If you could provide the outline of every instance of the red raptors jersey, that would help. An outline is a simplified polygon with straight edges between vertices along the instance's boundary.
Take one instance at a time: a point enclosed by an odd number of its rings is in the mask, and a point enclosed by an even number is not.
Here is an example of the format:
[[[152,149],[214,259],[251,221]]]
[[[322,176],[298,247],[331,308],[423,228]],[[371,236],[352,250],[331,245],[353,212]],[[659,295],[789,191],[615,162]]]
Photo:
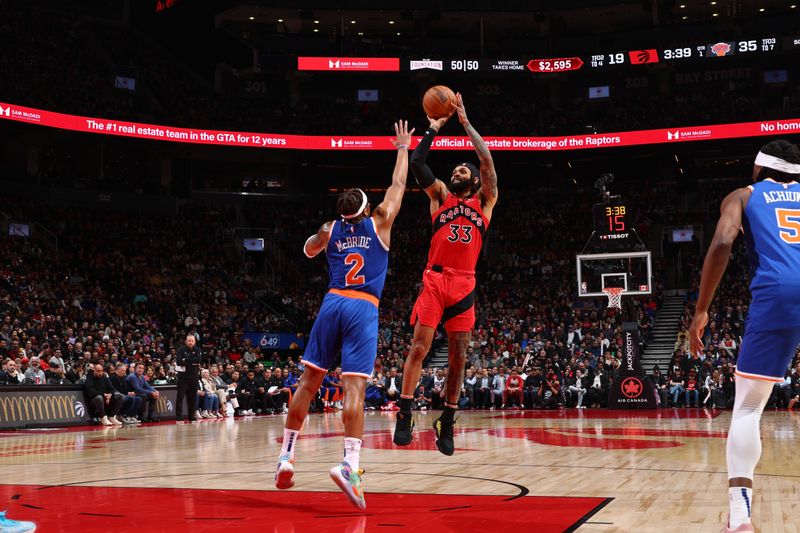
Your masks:
[[[473,196],[462,200],[449,192],[444,202],[438,211],[432,215],[433,231],[428,261],[428,265],[438,265],[464,271],[474,272],[477,261],[482,247],[483,235],[489,225],[481,210],[479,197]]]

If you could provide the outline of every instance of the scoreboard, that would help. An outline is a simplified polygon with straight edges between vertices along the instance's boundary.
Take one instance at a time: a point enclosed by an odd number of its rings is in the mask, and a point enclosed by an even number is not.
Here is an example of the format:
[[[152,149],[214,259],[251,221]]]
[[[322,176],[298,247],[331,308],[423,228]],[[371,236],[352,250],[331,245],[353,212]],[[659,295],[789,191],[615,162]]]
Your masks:
[[[599,50],[579,55],[558,57],[535,57],[531,59],[475,59],[461,58],[439,59],[418,59],[404,60],[400,70],[412,71],[431,70],[447,72],[483,73],[490,72],[532,72],[538,74],[556,73],[581,70],[600,71],[622,66],[653,64],[665,62],[674,63],[692,60],[706,60],[728,56],[757,55],[762,56],[784,51],[800,50],[800,34],[781,37],[773,36],[766,36],[753,39],[739,40],[726,40],[715,42],[702,41],[693,44],[662,48],[645,48],[634,50]]]

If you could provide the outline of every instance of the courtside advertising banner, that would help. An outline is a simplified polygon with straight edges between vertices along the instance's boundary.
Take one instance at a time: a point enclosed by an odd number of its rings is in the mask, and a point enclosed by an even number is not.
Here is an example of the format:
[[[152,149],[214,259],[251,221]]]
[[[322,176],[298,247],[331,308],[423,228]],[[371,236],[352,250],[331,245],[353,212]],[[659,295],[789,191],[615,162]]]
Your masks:
[[[75,131],[153,140],[209,145],[312,150],[393,150],[389,136],[288,135],[273,133],[243,132],[185,128],[65,114],[0,102],[0,119]],[[751,137],[800,134],[800,118],[701,126],[693,126],[599,134],[546,137],[484,137],[487,146],[493,150],[516,151],[536,151],[575,150],[728,139]],[[473,150],[469,137],[442,136],[435,139],[433,148],[445,150]],[[413,144],[419,143],[422,137],[414,137]]]

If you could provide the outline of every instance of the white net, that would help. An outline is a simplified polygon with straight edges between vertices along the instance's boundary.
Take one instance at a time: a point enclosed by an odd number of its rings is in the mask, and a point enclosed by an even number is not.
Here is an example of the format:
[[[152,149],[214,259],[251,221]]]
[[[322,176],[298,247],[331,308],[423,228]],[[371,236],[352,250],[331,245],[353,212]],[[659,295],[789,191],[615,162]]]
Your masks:
[[[606,287],[601,290],[607,295],[609,301],[607,307],[612,308],[617,307],[615,308],[621,309],[621,296],[625,289],[622,287]]]

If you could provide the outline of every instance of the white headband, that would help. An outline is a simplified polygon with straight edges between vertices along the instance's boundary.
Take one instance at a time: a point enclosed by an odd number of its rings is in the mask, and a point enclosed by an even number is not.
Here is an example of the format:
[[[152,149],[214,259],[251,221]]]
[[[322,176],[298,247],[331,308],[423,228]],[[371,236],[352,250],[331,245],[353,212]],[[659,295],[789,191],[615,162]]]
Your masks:
[[[780,158],[759,152],[755,160],[755,164],[764,167],[789,174],[800,174],[800,164],[792,164]]]
[[[360,189],[358,189],[362,196],[362,201],[361,205],[359,209],[356,213],[348,215],[342,215],[342,218],[346,220],[354,218],[362,214],[368,202],[366,194]]]

